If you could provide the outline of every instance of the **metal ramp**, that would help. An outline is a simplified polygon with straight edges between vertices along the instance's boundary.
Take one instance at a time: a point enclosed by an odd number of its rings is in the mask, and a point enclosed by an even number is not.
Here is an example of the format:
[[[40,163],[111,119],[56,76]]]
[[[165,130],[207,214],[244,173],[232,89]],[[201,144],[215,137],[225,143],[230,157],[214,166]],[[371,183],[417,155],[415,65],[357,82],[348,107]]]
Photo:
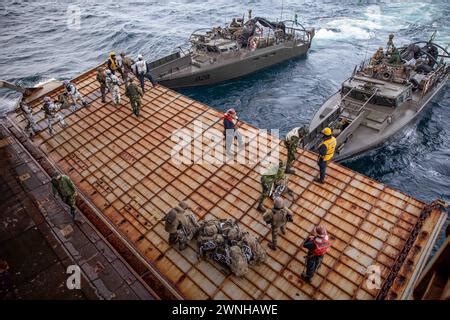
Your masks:
[[[238,219],[242,227],[261,239],[265,248],[271,232],[255,208],[260,191],[259,163],[246,165],[236,164],[175,165],[171,159],[171,151],[175,144],[170,138],[175,129],[193,127],[194,121],[201,120],[205,126],[222,131],[221,114],[205,105],[160,86],[145,93],[140,119],[132,115],[127,99],[123,99],[123,106],[116,108],[110,102],[100,103],[99,86],[95,79],[95,70],[91,70],[74,80],[83,95],[91,102],[91,106],[66,116],[68,127],[64,129],[55,126],[55,133],[52,137],[43,129],[27,147],[41,150],[44,155],[40,162],[53,164],[73,179],[81,195],[79,206],[94,223],[105,224],[100,230],[113,233],[111,241],[114,246],[129,248],[131,253],[124,256],[128,260],[139,260],[138,273],[158,292],[167,290],[172,298],[205,299],[375,299],[380,290],[368,287],[368,267],[375,265],[380,267],[381,283],[392,276],[395,280],[389,285],[387,298],[396,299],[407,296],[410,288],[430,251],[436,236],[445,220],[445,215],[434,209],[421,225],[419,236],[411,234],[425,206],[422,202],[334,163],[330,163],[326,185],[314,184],[313,179],[318,173],[315,154],[299,149],[297,159],[294,164],[297,174],[290,177],[289,186],[295,193],[290,208],[294,213],[294,222],[288,225],[286,235],[279,238],[279,249],[274,252],[269,249],[267,263],[254,268],[243,278],[226,275],[210,262],[197,260],[195,242],[181,253],[170,246],[161,219],[169,208],[186,199],[199,219],[212,217]],[[335,239],[311,285],[303,282],[299,276],[304,267],[305,250],[300,245],[317,223],[324,223]],[[17,136],[24,127],[24,118],[18,114],[12,113],[8,116]],[[41,99],[28,101],[41,125],[45,122],[40,111]],[[261,134],[258,129],[244,123],[241,130],[245,137],[254,138]],[[408,240],[413,240],[414,246],[399,261],[399,256]],[[279,146],[282,157],[286,158],[286,151],[281,141],[269,136],[270,140]],[[62,88],[58,88],[49,94],[54,99]],[[400,267],[393,273],[393,266]]]

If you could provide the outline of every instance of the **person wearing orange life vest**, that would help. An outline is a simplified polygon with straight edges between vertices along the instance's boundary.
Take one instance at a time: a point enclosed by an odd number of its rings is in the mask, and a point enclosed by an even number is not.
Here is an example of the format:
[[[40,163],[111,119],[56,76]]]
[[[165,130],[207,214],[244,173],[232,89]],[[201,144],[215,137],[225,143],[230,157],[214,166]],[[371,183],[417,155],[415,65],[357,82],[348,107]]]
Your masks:
[[[318,269],[323,259],[324,254],[325,254],[330,246],[330,240],[325,227],[321,225],[314,227],[313,235],[311,235],[304,241],[303,245],[308,251],[306,258],[306,272],[301,273],[301,278],[308,282],[310,282],[315,273]]]
[[[238,117],[236,113],[235,109],[231,108],[231,109],[227,110],[225,114],[223,115],[224,135],[226,139],[226,150],[228,157],[232,157],[231,147],[235,138],[236,138],[238,142],[238,147],[240,151],[243,146],[243,142],[242,137],[238,129]]]
[[[327,127],[323,129],[322,133],[324,137],[322,142],[319,146],[318,150],[319,156],[318,160],[318,164],[320,172],[320,176],[315,178],[314,181],[323,184],[325,181],[326,170],[327,164],[334,156],[335,150],[337,143],[336,138],[332,134],[332,132],[330,128]]]
[[[111,73],[115,75],[116,71],[122,75],[123,75],[121,67],[119,62],[116,58],[116,55],[114,51],[112,51],[109,56],[109,58],[107,62],[108,69],[112,72]]]

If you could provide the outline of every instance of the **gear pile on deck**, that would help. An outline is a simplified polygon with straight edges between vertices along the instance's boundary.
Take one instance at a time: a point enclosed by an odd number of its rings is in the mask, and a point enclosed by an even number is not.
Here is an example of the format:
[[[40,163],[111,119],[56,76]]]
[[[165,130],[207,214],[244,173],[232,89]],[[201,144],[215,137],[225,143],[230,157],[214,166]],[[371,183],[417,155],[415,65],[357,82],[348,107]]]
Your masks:
[[[198,222],[195,216],[189,208],[183,201],[178,206],[170,210],[164,219],[165,223],[165,229],[169,234],[169,244],[174,245],[178,245],[178,249],[183,250],[191,240],[196,239],[198,247],[198,253],[199,257],[208,259],[220,265],[226,273],[230,272],[239,277],[244,276],[249,270],[249,265],[256,265],[262,263],[266,260],[266,253],[257,239],[248,232],[240,229],[237,221],[230,219],[211,219]]]

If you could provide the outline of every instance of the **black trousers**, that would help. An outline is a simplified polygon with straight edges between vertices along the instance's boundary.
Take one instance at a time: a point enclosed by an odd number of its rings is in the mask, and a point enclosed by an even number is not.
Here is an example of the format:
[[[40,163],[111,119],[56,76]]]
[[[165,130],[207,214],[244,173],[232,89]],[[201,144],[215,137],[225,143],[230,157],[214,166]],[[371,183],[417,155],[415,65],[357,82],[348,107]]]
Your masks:
[[[323,254],[322,256],[318,256],[310,255],[306,257],[306,276],[309,280],[310,279],[312,278],[319,267],[323,259]]]
[[[327,162],[328,161],[319,160],[318,163],[319,168],[320,172],[320,178],[319,178],[321,182],[324,182],[326,174]]]

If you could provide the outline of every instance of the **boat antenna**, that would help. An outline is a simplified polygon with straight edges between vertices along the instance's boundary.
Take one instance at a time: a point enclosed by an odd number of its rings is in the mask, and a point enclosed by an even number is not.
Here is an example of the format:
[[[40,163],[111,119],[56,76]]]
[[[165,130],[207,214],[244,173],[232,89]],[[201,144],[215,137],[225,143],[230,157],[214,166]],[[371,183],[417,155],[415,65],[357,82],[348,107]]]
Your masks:
[[[280,16],[281,14],[280,19],[280,23],[282,21],[283,17],[284,2],[284,0],[282,0],[281,12]]]
[[[429,40],[429,43],[432,43],[434,41],[437,31],[436,29],[431,36]]]

